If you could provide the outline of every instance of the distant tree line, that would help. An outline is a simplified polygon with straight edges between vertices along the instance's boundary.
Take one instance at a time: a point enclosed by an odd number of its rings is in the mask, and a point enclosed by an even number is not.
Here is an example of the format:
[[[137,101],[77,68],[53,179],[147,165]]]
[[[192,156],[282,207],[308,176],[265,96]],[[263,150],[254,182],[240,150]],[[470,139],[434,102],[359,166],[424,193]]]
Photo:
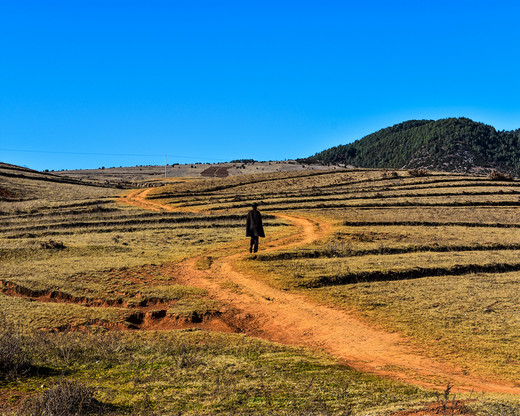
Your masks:
[[[230,164],[231,163],[248,164],[253,164],[257,162],[255,159],[234,159],[236,160],[231,160]]]

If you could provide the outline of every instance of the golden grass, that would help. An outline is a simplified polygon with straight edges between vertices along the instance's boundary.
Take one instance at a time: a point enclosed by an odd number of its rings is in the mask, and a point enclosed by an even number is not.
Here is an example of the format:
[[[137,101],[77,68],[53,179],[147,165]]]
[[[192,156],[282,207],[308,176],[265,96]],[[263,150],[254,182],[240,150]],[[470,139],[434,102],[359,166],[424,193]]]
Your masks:
[[[451,361],[470,372],[493,376],[512,381],[517,381],[520,375],[520,352],[518,348],[520,341],[520,311],[517,288],[520,283],[520,272],[492,274],[470,274],[463,276],[442,276],[403,281],[368,282],[330,288],[315,289],[308,293],[324,302],[329,302],[348,309],[355,308],[370,321],[377,322],[389,330],[396,330],[404,333],[415,339],[425,352],[435,357]]]
[[[48,302],[34,302],[29,299],[7,296],[0,292],[0,309],[6,318],[18,326],[27,330],[44,329],[48,330],[66,328],[66,327],[97,326],[105,323],[111,325],[120,325],[125,326],[125,318],[128,311],[123,308],[93,308],[72,304]]]
[[[339,210],[327,210],[326,214],[332,218],[355,222],[375,222],[379,221],[392,222],[424,222],[455,223],[460,222],[471,223],[476,225],[483,224],[520,224],[518,213],[518,207],[497,207],[493,206],[485,207],[415,207],[386,208],[357,209]]]
[[[272,273],[276,272],[277,279],[282,279],[281,284],[285,287],[295,287],[322,286],[345,283],[349,283],[353,280],[359,280],[370,279],[370,275],[376,272],[383,274],[389,274],[387,279],[392,280],[391,272],[398,273],[410,270],[410,278],[414,278],[414,271],[420,271],[424,268],[429,269],[444,269],[449,270],[445,274],[457,266],[473,266],[477,267],[483,265],[490,266],[504,264],[519,264],[520,250],[509,250],[505,251],[477,251],[437,253],[433,252],[397,254],[393,255],[372,255],[338,258],[327,258],[271,261],[265,270]]]
[[[112,204],[110,210],[97,212],[81,211],[61,218],[58,224],[53,222],[54,215],[60,213],[57,208],[41,213],[37,218],[11,217],[0,236],[0,261],[2,265],[2,279],[19,284],[34,290],[59,290],[74,296],[87,296],[110,300],[112,292],[125,292],[125,274],[117,278],[111,271],[137,267],[146,264],[175,263],[206,250],[215,250],[244,237],[243,225],[236,220],[219,221],[218,216],[213,223],[205,216],[186,217],[187,221],[180,222],[177,216],[165,216],[160,213],[145,218],[148,222],[138,223],[128,230],[114,230],[112,225],[105,225],[120,217],[124,219],[143,212]],[[50,226],[43,228],[54,231],[52,236],[42,235],[38,237],[11,237],[24,223],[46,224]],[[64,244],[64,249],[50,249],[41,247],[51,239]],[[155,281],[162,279],[169,284],[176,279],[171,270],[168,276],[154,276]],[[78,221],[94,225],[74,228]],[[156,228],[156,222],[149,222],[157,218],[161,228]],[[275,222],[271,228],[278,228]],[[215,223],[222,226],[214,227]]]

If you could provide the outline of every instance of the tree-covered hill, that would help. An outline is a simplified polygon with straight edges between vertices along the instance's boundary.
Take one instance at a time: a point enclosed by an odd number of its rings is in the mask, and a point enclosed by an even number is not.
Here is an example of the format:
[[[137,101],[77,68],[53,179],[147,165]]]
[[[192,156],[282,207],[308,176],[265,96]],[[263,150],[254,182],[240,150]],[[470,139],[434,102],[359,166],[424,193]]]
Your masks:
[[[476,172],[494,169],[520,175],[520,129],[513,131],[497,131],[494,127],[465,118],[449,118],[438,120],[411,120],[378,131],[350,144],[337,146],[323,151],[304,160],[309,163],[338,163],[369,168],[424,168],[434,170],[465,172]]]

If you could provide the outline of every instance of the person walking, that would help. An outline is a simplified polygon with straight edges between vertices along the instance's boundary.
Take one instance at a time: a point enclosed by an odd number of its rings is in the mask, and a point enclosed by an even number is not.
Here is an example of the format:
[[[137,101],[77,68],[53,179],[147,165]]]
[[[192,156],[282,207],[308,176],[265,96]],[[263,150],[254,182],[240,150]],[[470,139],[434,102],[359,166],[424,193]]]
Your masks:
[[[246,236],[251,237],[250,246],[250,253],[258,251],[259,237],[265,237],[265,235],[262,223],[262,218],[261,213],[257,210],[258,204],[253,202],[252,209],[247,213],[246,230]]]

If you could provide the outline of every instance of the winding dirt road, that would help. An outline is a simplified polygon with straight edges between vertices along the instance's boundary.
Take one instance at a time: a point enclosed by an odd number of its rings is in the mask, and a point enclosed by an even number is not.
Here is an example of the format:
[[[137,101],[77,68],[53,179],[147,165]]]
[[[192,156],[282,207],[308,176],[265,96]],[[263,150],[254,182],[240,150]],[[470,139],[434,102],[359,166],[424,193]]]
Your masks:
[[[234,264],[246,255],[230,248],[229,253],[219,255],[208,270],[198,270],[196,265],[201,256],[188,259],[179,264],[178,277],[187,284],[206,289],[211,297],[221,302],[237,314],[235,318],[243,323],[240,327],[246,334],[285,344],[304,346],[324,351],[337,357],[355,369],[434,389],[444,389],[448,383],[454,386],[453,392],[491,392],[495,393],[520,394],[520,386],[470,375],[449,364],[429,358],[421,348],[402,335],[395,333],[389,333],[373,327],[345,311],[318,304],[299,294],[274,288],[234,268]],[[271,251],[311,242],[323,237],[330,232],[330,224],[319,220],[284,214],[275,214],[280,218],[292,223],[295,233],[291,236],[275,240],[265,251]],[[175,211],[173,207],[145,199],[150,189],[133,191],[122,198],[122,202],[147,209]]]

